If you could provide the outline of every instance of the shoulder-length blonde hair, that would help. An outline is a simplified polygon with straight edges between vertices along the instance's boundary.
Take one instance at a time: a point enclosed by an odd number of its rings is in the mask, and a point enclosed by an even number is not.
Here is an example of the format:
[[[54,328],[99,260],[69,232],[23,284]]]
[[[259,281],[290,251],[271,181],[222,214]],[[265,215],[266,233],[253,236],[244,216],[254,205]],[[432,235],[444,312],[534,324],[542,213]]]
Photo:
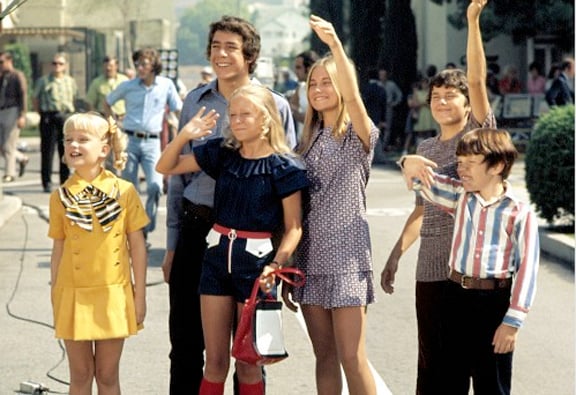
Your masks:
[[[261,138],[266,139],[275,152],[281,154],[285,154],[293,152],[286,142],[286,136],[276,103],[269,89],[263,86],[250,84],[236,89],[229,98],[228,105],[228,114],[230,110],[230,105],[235,98],[242,97],[250,101],[259,110],[263,117],[262,130]],[[224,134],[224,144],[229,147],[235,149],[239,149],[241,144],[234,136],[229,127]]]
[[[308,73],[306,84],[307,96],[309,96],[310,79],[314,70],[322,66],[326,71],[331,81],[338,99],[338,116],[332,130],[333,135],[340,139],[346,132],[347,126],[350,121],[348,111],[341,94],[338,79],[336,65],[332,55],[328,54],[314,63]],[[309,102],[305,116],[302,136],[297,152],[301,154],[307,151],[310,147],[312,143],[312,137],[314,130],[322,126],[323,120],[322,113],[314,109],[309,99]]]

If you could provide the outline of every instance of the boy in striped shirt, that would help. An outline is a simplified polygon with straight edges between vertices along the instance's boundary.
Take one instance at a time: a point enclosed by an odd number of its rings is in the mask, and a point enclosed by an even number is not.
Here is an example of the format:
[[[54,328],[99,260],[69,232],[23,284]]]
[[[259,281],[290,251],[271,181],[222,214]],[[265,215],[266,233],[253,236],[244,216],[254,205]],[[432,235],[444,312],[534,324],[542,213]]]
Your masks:
[[[459,142],[456,150],[458,179],[435,173],[432,169],[435,165],[431,161],[426,174],[412,171],[422,158],[408,156],[403,159],[404,174],[410,180],[416,175],[416,182],[407,181],[410,186],[425,199],[445,210],[455,218],[454,232],[449,263],[449,284],[446,290],[447,303],[444,338],[446,349],[444,394],[468,394],[471,376],[476,394],[509,394],[511,386],[512,358],[518,332],[534,299],[539,261],[539,240],[537,219],[529,204],[520,201],[514,196],[510,185],[506,180],[517,155],[517,151],[507,131],[488,128],[479,128],[466,133]]]

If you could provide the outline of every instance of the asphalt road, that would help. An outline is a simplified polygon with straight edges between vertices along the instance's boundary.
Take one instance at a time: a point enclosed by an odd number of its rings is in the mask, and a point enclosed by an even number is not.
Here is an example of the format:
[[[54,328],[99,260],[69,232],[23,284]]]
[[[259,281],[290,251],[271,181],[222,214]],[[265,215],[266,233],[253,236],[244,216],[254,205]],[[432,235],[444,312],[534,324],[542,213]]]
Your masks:
[[[42,383],[54,391],[66,393],[68,376],[67,363],[60,345],[53,337],[49,288],[49,264],[51,241],[47,236],[48,195],[42,192],[39,171],[39,153],[30,153],[31,161],[26,176],[4,187],[4,194],[21,197],[24,207],[0,228],[0,303],[6,306],[0,313],[0,395],[14,394],[21,381],[30,380]],[[534,395],[575,394],[575,311],[574,272],[568,266],[544,256],[541,262],[538,291],[534,305],[519,336],[518,347],[514,358],[513,393]],[[370,361],[376,375],[380,394],[415,394],[417,346],[414,301],[414,281],[417,244],[403,256],[397,278],[395,294],[387,295],[378,288],[377,303],[369,307],[367,342]],[[149,252],[148,291],[148,313],[144,331],[127,340],[121,364],[121,379],[124,394],[167,394],[169,373],[168,306],[167,286],[163,282],[160,268],[165,234],[163,226],[149,236],[153,246]],[[378,166],[373,168],[368,190],[368,210],[373,246],[375,276],[378,281],[386,259],[401,230],[413,203],[412,193],[406,190],[399,174],[392,166]],[[267,393],[271,395],[301,395],[314,394],[314,360],[309,342],[300,316],[285,310],[285,334],[290,356],[284,361],[267,368]],[[511,183],[521,185],[524,176],[518,172],[512,174]],[[163,225],[166,212],[163,207],[159,212],[158,223]],[[226,394],[232,393],[228,384]]]

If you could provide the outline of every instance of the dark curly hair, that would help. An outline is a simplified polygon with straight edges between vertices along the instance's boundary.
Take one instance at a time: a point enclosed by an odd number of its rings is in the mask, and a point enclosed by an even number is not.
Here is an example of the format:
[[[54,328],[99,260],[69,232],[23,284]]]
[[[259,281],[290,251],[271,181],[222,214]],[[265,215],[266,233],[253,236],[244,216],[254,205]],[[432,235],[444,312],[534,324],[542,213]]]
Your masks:
[[[452,87],[458,89],[466,98],[469,103],[469,92],[467,79],[466,74],[463,70],[459,69],[446,69],[441,71],[429,79],[429,90],[427,100],[428,104],[432,103],[431,102],[431,95],[434,87]]]
[[[211,49],[214,34],[218,31],[239,34],[242,38],[242,50],[244,57],[249,62],[249,73],[252,74],[256,68],[256,64],[261,48],[261,41],[260,36],[253,25],[247,21],[238,17],[225,15],[218,21],[211,23],[208,39],[206,54],[208,60],[210,59]]]

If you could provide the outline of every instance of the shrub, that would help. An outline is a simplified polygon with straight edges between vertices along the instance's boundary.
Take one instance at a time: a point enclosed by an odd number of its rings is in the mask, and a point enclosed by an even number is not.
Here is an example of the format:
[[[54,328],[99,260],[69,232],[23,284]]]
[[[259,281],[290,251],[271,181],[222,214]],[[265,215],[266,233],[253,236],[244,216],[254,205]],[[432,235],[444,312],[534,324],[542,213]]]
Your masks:
[[[537,212],[551,225],[556,220],[570,221],[572,228],[574,223],[574,105],[555,107],[541,117],[535,126],[528,144],[525,160],[525,171],[526,183],[531,202],[535,204]]]

